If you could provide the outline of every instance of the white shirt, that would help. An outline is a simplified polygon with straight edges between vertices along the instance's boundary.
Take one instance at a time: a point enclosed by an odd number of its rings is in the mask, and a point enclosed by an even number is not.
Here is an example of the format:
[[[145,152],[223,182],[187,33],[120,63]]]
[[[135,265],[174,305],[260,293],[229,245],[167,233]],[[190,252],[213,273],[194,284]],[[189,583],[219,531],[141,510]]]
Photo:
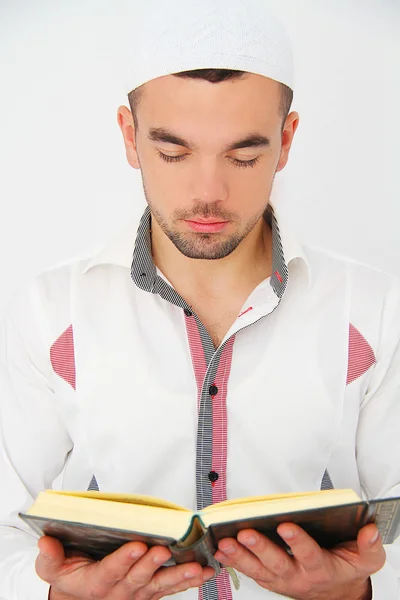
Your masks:
[[[91,257],[69,263],[38,275],[12,305],[5,319],[1,338],[0,417],[1,432],[0,453],[0,600],[47,600],[49,586],[36,575],[37,538],[17,515],[29,507],[40,490],[48,488],[63,470],[62,488],[144,493],[165,498],[194,510],[224,498],[315,490],[322,487],[351,488],[366,498],[400,495],[400,282],[393,276],[357,262],[299,244],[275,209],[269,214],[273,232],[273,274],[251,293],[218,350],[214,348],[204,326],[151,262],[148,210],[115,240]],[[372,578],[375,600],[399,600],[400,546],[387,547],[387,564]],[[232,590],[225,572],[203,588],[204,600],[219,592],[219,600],[281,598],[241,575],[241,591]],[[191,589],[176,597],[196,600],[199,592]],[[209,472],[219,477],[212,485]]]

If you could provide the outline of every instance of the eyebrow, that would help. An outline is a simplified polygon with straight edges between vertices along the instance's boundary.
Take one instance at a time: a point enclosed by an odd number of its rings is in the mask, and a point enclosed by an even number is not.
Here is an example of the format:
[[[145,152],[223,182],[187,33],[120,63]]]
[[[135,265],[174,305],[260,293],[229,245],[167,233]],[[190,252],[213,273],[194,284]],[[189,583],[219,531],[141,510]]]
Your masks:
[[[190,142],[178,136],[171,131],[165,128],[151,128],[149,131],[148,137],[151,141],[169,143],[185,147],[189,149],[194,149],[197,147]],[[271,143],[270,139],[262,134],[254,133],[255,134],[250,134],[243,138],[225,147],[223,151],[229,151],[242,148],[257,147],[269,147]]]

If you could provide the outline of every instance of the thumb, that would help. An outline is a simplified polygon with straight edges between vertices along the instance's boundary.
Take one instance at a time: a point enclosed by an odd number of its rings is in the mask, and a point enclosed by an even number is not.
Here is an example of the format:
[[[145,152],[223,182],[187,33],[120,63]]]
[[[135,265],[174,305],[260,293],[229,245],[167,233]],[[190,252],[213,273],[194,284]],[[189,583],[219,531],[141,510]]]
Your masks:
[[[59,571],[65,560],[65,556],[64,549],[60,541],[54,538],[47,536],[39,538],[38,547],[40,552],[36,560],[36,572],[42,579],[51,584],[57,578]]]
[[[383,567],[386,559],[386,553],[382,543],[382,539],[375,524],[372,523],[365,526],[358,532],[357,543],[359,554],[363,564],[366,567],[370,574],[374,573]]]

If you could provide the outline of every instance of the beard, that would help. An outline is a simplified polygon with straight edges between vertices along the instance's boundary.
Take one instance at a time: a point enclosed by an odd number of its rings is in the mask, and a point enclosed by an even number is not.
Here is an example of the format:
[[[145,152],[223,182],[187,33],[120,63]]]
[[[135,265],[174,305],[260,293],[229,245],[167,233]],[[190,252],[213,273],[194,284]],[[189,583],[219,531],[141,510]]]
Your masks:
[[[176,210],[172,213],[171,224],[167,221],[145,194],[153,217],[161,229],[179,251],[187,258],[207,260],[216,260],[224,258],[233,252],[252,230],[263,215],[268,205],[268,202],[258,214],[254,215],[242,226],[236,214],[227,211],[218,206],[218,203],[208,203],[198,202],[189,210]],[[195,221],[197,216],[204,219],[211,218],[222,221],[228,221],[237,225],[238,230],[228,235],[216,233],[200,233],[187,231],[183,232],[174,224],[182,220],[190,220]]]

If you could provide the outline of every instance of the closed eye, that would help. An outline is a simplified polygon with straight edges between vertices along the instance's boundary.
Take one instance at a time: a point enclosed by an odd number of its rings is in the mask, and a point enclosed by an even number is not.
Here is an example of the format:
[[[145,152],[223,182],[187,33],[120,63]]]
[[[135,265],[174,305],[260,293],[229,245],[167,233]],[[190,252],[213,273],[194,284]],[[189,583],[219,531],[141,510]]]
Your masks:
[[[178,162],[184,159],[186,155],[181,155],[174,157],[166,155],[159,151],[158,150],[158,154],[164,161],[169,162]]]
[[[227,157],[232,161],[235,166],[247,168],[245,167],[254,167],[259,160],[259,157],[246,161],[241,160],[231,157]],[[158,154],[165,162],[180,162],[186,158],[187,154],[180,155],[174,157],[166,155],[159,151],[158,150]]]
[[[259,162],[259,157],[256,157],[256,158],[246,161],[240,160],[235,158],[231,158],[231,159],[236,166],[243,167],[251,167],[255,166],[256,163]]]

